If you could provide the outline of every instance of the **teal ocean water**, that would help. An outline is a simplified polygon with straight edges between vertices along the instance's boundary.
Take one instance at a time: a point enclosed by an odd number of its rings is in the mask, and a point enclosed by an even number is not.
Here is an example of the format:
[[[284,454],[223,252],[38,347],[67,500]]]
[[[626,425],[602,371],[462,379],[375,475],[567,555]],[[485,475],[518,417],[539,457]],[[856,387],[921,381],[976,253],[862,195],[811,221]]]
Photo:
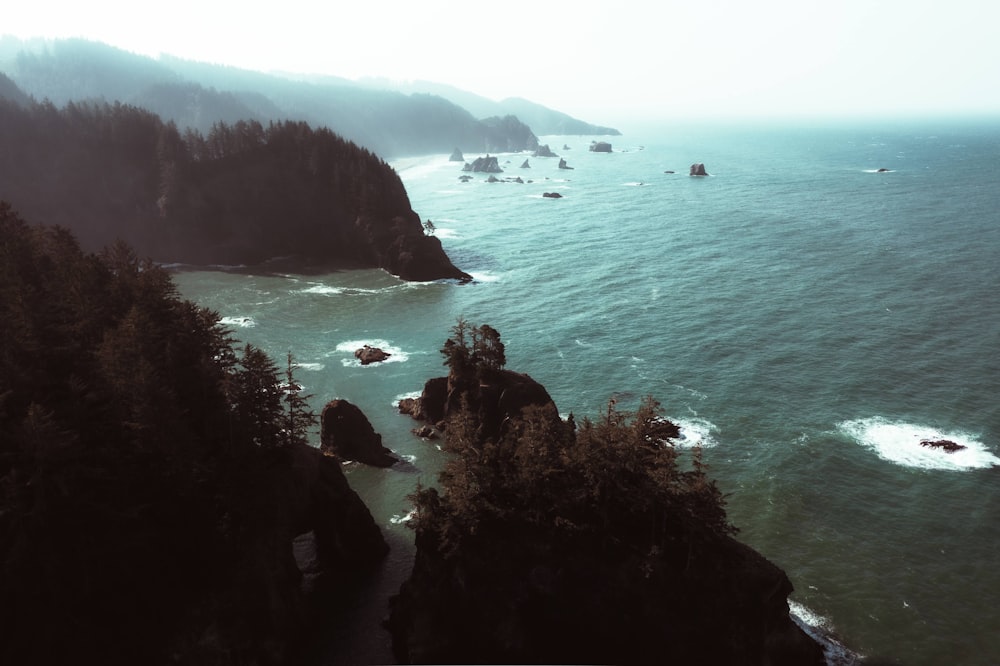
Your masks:
[[[458,316],[497,327],[506,342],[509,368],[528,373],[546,386],[564,414],[596,415],[612,396],[628,407],[647,394],[657,398],[691,443],[700,443],[742,538],[786,570],[795,585],[793,611],[835,633],[860,654],[893,658],[906,665],[995,664],[1000,653],[1000,338],[1000,122],[915,121],[827,126],[670,126],[612,138],[613,153],[589,153],[590,137],[542,137],[574,169],[558,170],[558,158],[499,155],[506,177],[533,182],[460,182],[460,166],[441,155],[394,161],[420,217],[431,220],[454,262],[477,277],[475,284],[408,284],[380,271],[349,271],[317,276],[255,276],[235,271],[177,272],[181,294],[220,311],[240,339],[262,346],[280,361],[290,349],[317,410],[336,396],[360,405],[384,440],[409,463],[385,470],[346,465],[351,483],[367,503],[394,548],[366,603],[352,611],[353,623],[330,635],[321,662],[390,662],[387,635],[377,628],[388,598],[405,578],[413,552],[406,497],[418,482],[433,483],[444,454],[410,433],[414,423],[395,412],[394,403],[444,371],[438,351]],[[385,364],[360,367],[352,352],[366,342],[394,354]],[[944,438],[968,447],[952,454],[920,446],[920,440]],[[705,162],[708,177],[687,176],[692,162]]]

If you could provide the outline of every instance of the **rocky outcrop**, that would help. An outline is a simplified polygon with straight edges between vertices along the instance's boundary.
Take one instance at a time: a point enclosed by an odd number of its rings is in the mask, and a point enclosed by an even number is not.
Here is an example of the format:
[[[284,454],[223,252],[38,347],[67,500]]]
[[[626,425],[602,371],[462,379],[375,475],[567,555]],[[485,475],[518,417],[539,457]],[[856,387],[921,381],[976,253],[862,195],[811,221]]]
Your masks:
[[[321,451],[345,461],[354,461],[377,467],[389,467],[399,461],[390,450],[383,446],[381,434],[376,433],[364,413],[356,406],[345,400],[336,399],[329,402],[321,412]]]
[[[442,425],[446,415],[445,410],[448,400],[448,377],[439,377],[427,381],[420,396],[416,398],[402,398],[397,405],[400,413],[408,415],[415,419],[435,426]]]
[[[704,163],[696,163],[691,165],[689,176],[707,176],[709,175],[706,171]]]
[[[538,147],[535,151],[533,155],[535,157],[555,157],[559,156],[552,152],[547,143]]]
[[[411,576],[391,603],[388,627],[393,636],[394,652],[399,663],[633,663],[816,666],[824,665],[823,650],[790,619],[787,598],[793,587],[780,568],[734,539],[678,529],[666,549],[653,556],[613,540],[605,541],[585,533],[555,541],[545,532],[483,525],[479,536],[464,544],[460,554],[446,558],[432,534],[418,532],[415,564]]]
[[[601,141],[595,141],[591,143],[589,150],[592,152],[601,152],[612,153],[612,146],[609,142]]]
[[[710,516],[700,512],[713,504],[681,493],[640,507],[635,488],[618,471],[645,476],[642,453],[679,434],[678,426],[666,420],[644,421],[636,439],[578,440],[580,429],[605,427],[602,423],[578,427],[561,419],[545,388],[528,376],[506,370],[451,375],[430,381],[419,399],[406,404],[407,413],[438,416],[463,415],[447,427],[461,428],[462,440],[450,451],[464,463],[442,486],[421,496],[422,521],[416,536],[417,551],[411,575],[391,602],[387,624],[398,663],[636,663],[822,666],[824,650],[791,619],[787,600],[793,585],[781,569],[710,522]],[[575,458],[577,445],[591,452]],[[616,422],[609,407],[607,428]],[[618,468],[618,459],[634,461]],[[607,447],[607,459],[596,452]],[[602,495],[605,482],[614,487]]]
[[[937,449],[940,449],[948,453],[952,453],[968,448],[964,445],[962,445],[950,440],[942,439],[938,439],[936,440],[923,440],[920,442],[920,446]]]
[[[552,416],[558,419],[558,413],[551,397],[543,386],[528,375],[506,370],[498,370],[479,380],[464,380],[454,376],[434,378],[427,382],[420,397],[404,399],[398,403],[398,411],[444,431],[448,417],[459,412],[464,404],[474,413],[484,436],[499,436],[514,420],[518,419],[525,408],[535,406],[545,409]]]
[[[464,162],[465,159],[461,150],[456,147],[450,156],[448,161],[457,162]]]
[[[462,171],[473,172],[498,173],[502,173],[503,169],[499,166],[498,157],[487,155],[486,156],[477,158],[471,163],[466,163]]]
[[[544,198],[551,198],[555,199],[562,198],[563,195],[557,192],[546,192],[541,196]]]
[[[0,137],[0,155],[29,150],[32,157],[15,165],[0,163],[0,182],[4,183],[4,196],[24,212],[73,230],[85,250],[94,251],[124,239],[138,254],[158,262],[200,265],[241,265],[262,271],[309,272],[348,268],[382,268],[406,280],[469,279],[448,258],[438,240],[426,237],[419,215],[413,211],[403,183],[390,165],[325,128],[314,129],[300,122],[276,122],[267,126],[248,121],[220,128],[210,150],[204,139],[186,141],[176,127],[137,107],[97,107],[73,120],[67,115],[0,104],[0,126],[10,130]],[[110,140],[127,129],[128,141]],[[157,153],[157,145],[170,152],[169,159]],[[29,148],[19,137],[34,137]]]
[[[558,165],[558,168],[564,170],[571,170],[574,168],[569,166],[568,165],[565,159],[561,158]]]
[[[521,164],[520,168],[530,168],[529,160],[528,159],[524,159],[526,160]]]
[[[354,352],[355,357],[360,361],[361,365],[367,365],[382,362],[388,359],[392,355],[379,348],[365,344],[363,347]]]

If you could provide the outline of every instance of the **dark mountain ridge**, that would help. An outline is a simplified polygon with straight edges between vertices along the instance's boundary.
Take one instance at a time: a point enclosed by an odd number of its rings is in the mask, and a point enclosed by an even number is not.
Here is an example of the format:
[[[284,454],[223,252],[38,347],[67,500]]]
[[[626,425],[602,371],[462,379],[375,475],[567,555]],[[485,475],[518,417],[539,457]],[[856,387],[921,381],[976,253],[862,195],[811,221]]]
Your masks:
[[[72,229],[86,249],[94,250],[122,238],[140,253],[159,261],[199,264],[259,265],[278,256],[288,258],[287,270],[380,267],[406,280],[470,279],[450,262],[437,238],[426,234],[397,174],[380,158],[324,128],[314,129],[303,122],[274,122],[238,121],[234,124],[215,123],[207,136],[190,129],[184,132],[148,111],[119,103],[69,103],[61,109],[50,103],[21,105],[0,98],[0,195],[33,220]]]

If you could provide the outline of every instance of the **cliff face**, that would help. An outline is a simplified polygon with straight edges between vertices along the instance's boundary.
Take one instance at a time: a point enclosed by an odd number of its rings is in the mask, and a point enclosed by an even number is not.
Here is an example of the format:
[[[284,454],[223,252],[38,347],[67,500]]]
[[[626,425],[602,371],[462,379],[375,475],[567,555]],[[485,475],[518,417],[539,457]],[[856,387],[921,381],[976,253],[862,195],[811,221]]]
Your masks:
[[[216,125],[207,136],[180,132],[147,111],[119,105],[70,105],[60,110],[49,104],[22,107],[0,100],[0,151],[8,158],[0,161],[0,179],[5,185],[4,196],[24,215],[42,223],[61,225],[73,231],[86,249],[95,250],[123,238],[141,254],[158,261],[211,265],[259,265],[280,256],[283,270],[323,270],[333,268],[382,268],[406,280],[471,279],[450,262],[438,239],[427,236],[397,174],[383,160],[324,129],[315,130],[302,123]]]
[[[563,421],[543,386],[525,376],[502,369],[504,350],[494,329],[473,329],[460,322],[444,349],[450,376],[429,381],[420,399],[401,403],[400,409],[444,429],[444,448],[451,456],[436,486],[415,494],[416,559],[412,573],[392,602],[388,624],[396,657],[401,663],[642,663],[816,666],[823,663],[823,650],[790,619],[787,599],[793,587],[781,569],[732,537],[736,530],[726,519],[722,494],[706,474],[700,451],[682,452],[671,443],[680,430],[660,415],[658,403],[648,398],[634,414],[619,412],[611,401],[607,413],[577,425],[572,418]]]
[[[393,600],[389,625],[396,657],[401,663],[641,663],[817,666],[824,663],[821,649],[789,618],[787,598],[793,587],[781,569],[733,539],[683,531],[670,536],[670,545],[653,556],[616,539],[585,535],[565,537],[512,522],[479,525],[479,532],[452,555],[432,532],[418,532],[416,562],[410,578]]]

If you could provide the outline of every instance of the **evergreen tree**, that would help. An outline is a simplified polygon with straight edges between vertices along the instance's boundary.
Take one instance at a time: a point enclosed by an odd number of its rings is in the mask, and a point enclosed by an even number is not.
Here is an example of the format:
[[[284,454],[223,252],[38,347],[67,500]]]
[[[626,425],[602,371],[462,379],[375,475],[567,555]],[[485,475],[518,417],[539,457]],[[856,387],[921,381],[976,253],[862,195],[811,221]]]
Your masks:
[[[285,374],[285,382],[282,387],[284,394],[284,431],[285,445],[308,444],[308,437],[310,429],[318,423],[318,417],[309,406],[308,400],[313,395],[303,395],[302,386],[298,384],[294,377],[293,370],[295,366],[290,350],[287,355],[287,362]]]

